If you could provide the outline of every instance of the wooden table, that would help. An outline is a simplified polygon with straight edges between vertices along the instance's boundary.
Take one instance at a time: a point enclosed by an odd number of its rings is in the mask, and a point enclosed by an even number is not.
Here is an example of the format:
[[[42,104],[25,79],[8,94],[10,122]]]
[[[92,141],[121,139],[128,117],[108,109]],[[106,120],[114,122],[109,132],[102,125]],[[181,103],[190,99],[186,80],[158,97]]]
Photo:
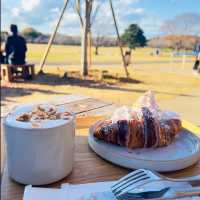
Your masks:
[[[70,95],[62,100],[60,104],[66,104],[66,106],[70,106],[74,111],[80,113],[77,117],[76,143],[75,160],[75,164],[72,172],[69,176],[58,182],[47,186],[48,187],[59,187],[63,183],[85,183],[103,181],[115,180],[129,172],[129,170],[119,167],[108,162],[104,160],[95,154],[89,147],[87,141],[88,127],[96,121],[110,115],[117,105],[112,104],[86,97],[78,95]],[[14,182],[10,180],[8,176],[6,162],[5,164],[2,176],[1,189],[1,200],[22,200],[24,188],[24,186]],[[170,177],[175,177],[190,176],[195,175],[200,173],[200,161],[196,164],[186,169],[178,171],[164,174]],[[184,127],[194,131],[200,135],[199,129],[189,123],[184,121],[183,123]]]

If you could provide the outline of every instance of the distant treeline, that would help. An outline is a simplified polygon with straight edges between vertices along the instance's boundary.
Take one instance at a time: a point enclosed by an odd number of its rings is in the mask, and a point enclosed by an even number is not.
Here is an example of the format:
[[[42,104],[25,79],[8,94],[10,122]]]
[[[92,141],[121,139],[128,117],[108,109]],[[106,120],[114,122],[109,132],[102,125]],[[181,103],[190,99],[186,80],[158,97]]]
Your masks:
[[[158,37],[148,40],[147,44],[149,47],[158,48],[164,48],[181,49],[194,50],[195,47],[197,43],[200,43],[200,38],[199,36],[187,35],[170,35],[166,36]],[[28,43],[35,43],[44,44],[48,43],[50,36],[51,35],[44,34],[35,30],[36,29],[30,28],[25,28],[20,34],[25,37]],[[61,34],[57,34],[54,41],[54,44],[67,45],[80,45],[81,43],[81,38],[78,36],[70,36]],[[98,38],[93,38],[92,42],[94,46],[97,41],[99,46],[117,46],[118,43],[116,38],[114,37],[98,36]],[[1,42],[5,41],[8,35],[7,32],[1,32]]]
[[[32,28],[25,28],[20,34],[25,37],[25,38],[28,43],[32,43],[47,44],[50,38],[50,35],[39,32]],[[67,45],[80,45],[81,43],[81,37],[79,36],[70,36],[61,34],[57,33],[54,40],[54,44]],[[99,45],[104,46],[115,46],[117,45],[117,41],[116,38],[112,37],[108,37],[102,36],[99,41],[99,37],[98,39],[98,43],[100,40],[101,44]],[[1,40],[3,43],[6,39],[8,34],[7,32],[1,32]],[[93,40],[93,41],[94,46],[97,40],[95,37]]]
[[[154,38],[148,41],[148,46],[156,48],[170,48],[180,50],[178,49],[194,50],[196,46],[196,45],[200,43],[200,38],[199,36],[187,35],[167,35],[169,36],[165,36]]]

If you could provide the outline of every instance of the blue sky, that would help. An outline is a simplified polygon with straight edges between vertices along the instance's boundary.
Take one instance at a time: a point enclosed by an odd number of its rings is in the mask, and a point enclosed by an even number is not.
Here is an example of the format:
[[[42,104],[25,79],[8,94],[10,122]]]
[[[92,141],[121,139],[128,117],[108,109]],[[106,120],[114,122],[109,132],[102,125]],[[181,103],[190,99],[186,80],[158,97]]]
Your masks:
[[[200,14],[200,0],[113,0],[114,5],[121,34],[130,23],[138,23],[144,31],[145,35],[149,37],[160,35],[161,31],[160,27],[165,20],[171,19],[175,16],[184,13],[195,13]],[[42,32],[47,33],[51,33],[64,2],[64,0],[2,0],[2,19],[1,30],[8,30],[9,24],[14,23],[18,24],[19,28],[22,29],[26,27],[33,27]],[[113,24],[109,8],[108,1],[104,0],[95,0],[95,7],[101,2],[101,6],[96,18],[93,28],[93,32],[101,34],[102,32],[105,34],[114,34]],[[79,19],[73,8],[74,2],[76,0],[70,0],[70,3],[67,9],[58,32],[70,35],[80,35],[80,28]]]

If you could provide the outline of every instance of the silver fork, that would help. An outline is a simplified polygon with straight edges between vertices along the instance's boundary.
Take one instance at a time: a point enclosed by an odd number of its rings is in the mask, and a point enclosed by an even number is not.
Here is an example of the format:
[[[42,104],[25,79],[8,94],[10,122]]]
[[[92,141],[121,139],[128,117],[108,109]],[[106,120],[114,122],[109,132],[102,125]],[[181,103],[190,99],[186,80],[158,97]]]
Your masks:
[[[116,198],[117,198],[121,195],[127,192],[131,189],[138,187],[147,183],[151,180],[151,176],[148,175],[144,169],[138,169],[140,170],[136,170],[125,176],[118,180],[117,183],[112,186],[111,189]]]
[[[200,183],[200,175],[178,179],[169,178],[161,175],[151,170],[141,169],[137,170],[135,170],[135,171],[123,177],[117,181],[117,183],[112,186],[111,189],[116,198],[119,199],[120,196],[136,188],[148,183],[155,181],[162,181],[164,180],[176,182],[191,182],[195,181],[199,183]]]

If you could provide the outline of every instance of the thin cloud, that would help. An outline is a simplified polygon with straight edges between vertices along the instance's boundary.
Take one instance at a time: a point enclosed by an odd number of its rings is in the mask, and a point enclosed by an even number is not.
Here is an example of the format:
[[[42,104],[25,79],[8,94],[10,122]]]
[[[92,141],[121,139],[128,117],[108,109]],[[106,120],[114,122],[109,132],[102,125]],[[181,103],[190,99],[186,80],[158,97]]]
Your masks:
[[[29,11],[33,10],[35,8],[40,4],[40,0],[27,0],[29,1],[25,0],[22,0],[21,2],[21,6],[23,10],[28,12]]]
[[[133,10],[133,13],[139,14],[144,13],[144,8],[137,8]]]
[[[54,8],[53,9],[52,7],[51,12],[56,13],[57,13],[61,10],[57,7]]]
[[[19,8],[13,8],[11,11],[12,14],[16,17],[18,17],[20,15],[20,11]]]

